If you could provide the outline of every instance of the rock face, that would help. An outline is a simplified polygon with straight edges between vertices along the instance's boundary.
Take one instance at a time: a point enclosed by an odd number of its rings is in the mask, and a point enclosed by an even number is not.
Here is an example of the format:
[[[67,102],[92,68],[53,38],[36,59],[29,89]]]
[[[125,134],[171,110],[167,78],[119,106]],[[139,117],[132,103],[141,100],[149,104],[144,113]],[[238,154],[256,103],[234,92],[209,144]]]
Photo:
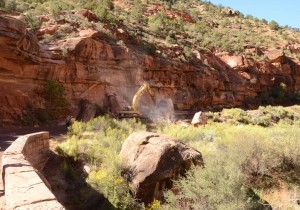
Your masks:
[[[292,93],[300,89],[300,68],[298,63],[287,58],[283,54],[277,53],[269,54],[269,59],[257,62],[246,56],[238,56],[229,54],[217,55],[207,52],[193,52],[196,57],[192,63],[185,63],[152,56],[140,50],[139,46],[131,46],[111,44],[104,33],[91,30],[85,30],[79,33],[78,37],[58,41],[49,45],[40,43],[35,34],[29,32],[21,21],[0,13],[0,126],[12,125],[28,114],[28,107],[39,109],[45,108],[45,101],[41,92],[47,79],[58,83],[63,84],[68,99],[72,106],[72,114],[77,115],[80,109],[80,101],[85,100],[102,108],[106,107],[116,114],[125,107],[131,105],[132,98],[144,81],[148,82],[162,98],[169,98],[173,101],[175,110],[201,110],[216,109],[250,105],[249,101],[257,105],[256,98],[260,93],[271,90],[281,83],[285,83],[287,91]],[[93,19],[93,15],[85,12],[79,15],[85,15]]]
[[[192,164],[197,165],[202,165],[202,155],[197,151],[188,147],[183,144],[178,142],[173,138],[163,135],[141,131],[132,134],[129,136],[123,145],[120,155],[129,168],[132,189],[136,198],[148,204],[155,199],[162,200],[164,189],[172,189],[172,180],[183,174],[190,168]]]

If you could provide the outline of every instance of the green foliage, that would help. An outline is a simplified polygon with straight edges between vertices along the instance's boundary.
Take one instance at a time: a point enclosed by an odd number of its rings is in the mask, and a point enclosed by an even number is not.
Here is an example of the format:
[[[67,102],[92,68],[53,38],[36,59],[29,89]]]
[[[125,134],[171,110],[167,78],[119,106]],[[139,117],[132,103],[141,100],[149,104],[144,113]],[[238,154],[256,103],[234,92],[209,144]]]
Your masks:
[[[139,23],[142,22],[143,18],[144,7],[143,6],[142,2],[139,0],[134,0],[133,4],[133,8],[131,10],[131,17]]]
[[[163,11],[162,11],[157,14],[153,16],[151,16],[148,20],[148,25],[150,30],[154,32],[159,34],[163,34],[166,28],[166,27],[168,20],[166,13]]]
[[[278,23],[275,21],[273,20],[268,23],[270,24],[268,24],[271,30],[278,30],[280,28]]]
[[[297,120],[300,116],[298,112],[294,111],[287,110],[280,106],[267,106],[265,107],[261,106],[258,110],[250,111],[245,111],[241,109],[236,108],[230,109],[224,109],[219,113],[209,113],[207,116],[210,121],[219,122],[225,122],[230,124],[239,125],[244,124],[259,125],[264,127],[268,127],[276,125],[279,121],[288,124],[298,124]],[[296,106],[294,109],[299,110]]]
[[[67,141],[59,145],[58,151],[62,154],[69,156],[76,160],[80,157],[80,159],[89,164],[92,170],[87,180],[95,189],[104,194],[117,209],[137,209],[141,208],[130,195],[129,187],[127,182],[127,178],[121,173],[126,169],[119,156],[119,154],[124,140],[133,132],[137,130],[145,130],[145,126],[134,119],[118,121],[107,116],[104,116],[93,119],[87,123],[75,122],[69,131],[69,137]]]
[[[278,173],[296,173],[295,177],[300,171],[300,130],[299,126],[300,108],[297,106],[286,109],[282,107],[274,107],[268,106],[252,112],[247,112],[240,109],[227,109],[220,114],[212,113],[207,114],[208,118],[222,119],[225,123],[217,123],[211,122],[204,127],[184,127],[173,124],[157,124],[157,132],[172,136],[201,152],[204,160],[204,168],[196,167],[189,171],[186,176],[175,182],[176,196],[172,191],[166,192],[166,203],[153,202],[147,209],[253,209],[260,204],[260,200],[254,199],[255,194],[249,192],[253,190],[258,193],[262,189],[275,186],[278,179]],[[142,209],[131,196],[127,178],[124,174],[125,167],[118,154],[124,141],[130,133],[141,129],[145,130],[145,126],[134,120],[120,121],[104,116],[92,120],[86,123],[76,122],[70,127],[68,140],[60,145],[58,150],[61,154],[69,156],[76,160],[80,159],[89,164],[91,172],[87,180],[94,188],[103,193],[117,209]],[[262,127],[266,125],[256,121],[265,121],[270,123],[269,127]],[[286,122],[291,119],[295,120],[292,125]],[[262,124],[262,126],[252,124]]]
[[[280,83],[279,85],[275,87],[272,91],[272,95],[274,99],[275,97],[276,102],[281,103],[285,101],[287,89],[286,91],[286,85],[284,83]]]
[[[16,0],[5,0],[5,7],[7,10],[16,11],[17,7],[17,3]]]
[[[185,46],[183,50],[184,53],[187,58],[190,58],[192,55],[192,51],[189,47]]]
[[[73,4],[69,3],[68,1],[52,0],[47,3],[49,3],[48,5],[48,9],[49,11],[53,16],[57,21],[59,19],[62,12],[62,11],[74,9],[74,8]]]
[[[273,187],[278,179],[277,173],[295,173],[299,175],[300,146],[299,142],[300,136],[300,129],[297,124],[293,126],[280,123],[274,127],[266,128],[258,126],[248,125],[238,126],[225,123],[212,123],[203,127],[196,128],[192,127],[185,128],[175,125],[165,125],[159,129],[159,132],[178,138],[190,146],[202,152],[204,163],[204,168],[197,167],[190,171],[186,176],[175,182],[177,191],[176,195],[170,191],[166,193],[166,198],[167,202],[162,209],[253,209],[258,205],[263,201],[253,199],[253,194],[249,194],[249,188],[254,189],[260,189],[268,187]],[[281,113],[282,117],[287,114]]]
[[[175,196],[172,192],[167,192],[166,197],[168,201],[164,209],[182,209],[185,207],[190,207],[190,209],[231,209],[233,210],[244,209],[247,205],[246,189],[243,185],[245,178],[239,168],[234,162],[228,163],[230,160],[227,156],[218,157],[219,155],[215,156],[207,156],[207,160],[205,168],[196,168],[193,170],[189,171],[185,178],[183,178],[176,182],[176,187],[180,189],[180,194]]]
[[[160,203],[161,202],[155,199],[146,209],[147,210],[162,210],[162,208]]]
[[[170,34],[166,37],[166,41],[171,44],[172,44],[176,43],[175,36],[172,32],[171,34]]]
[[[95,10],[96,15],[97,15],[100,20],[104,21],[109,19],[110,12],[113,8],[113,4],[111,0],[99,0],[97,3]]]
[[[66,98],[63,85],[57,83],[53,81],[48,80],[45,84],[44,89],[44,95],[46,102],[46,108],[49,112],[52,117],[55,118],[59,116],[61,114],[68,110],[70,105]]]
[[[41,24],[39,20],[34,14],[30,13],[29,13],[25,15],[25,21],[26,25],[34,30],[37,30],[40,26]]]
[[[78,5],[79,3],[80,7],[91,10],[94,10],[97,4],[97,2],[88,0],[78,0]]]
[[[65,58],[67,58],[69,54],[68,48],[63,48],[62,51],[62,56]]]
[[[0,8],[5,8],[5,0],[0,0]]]

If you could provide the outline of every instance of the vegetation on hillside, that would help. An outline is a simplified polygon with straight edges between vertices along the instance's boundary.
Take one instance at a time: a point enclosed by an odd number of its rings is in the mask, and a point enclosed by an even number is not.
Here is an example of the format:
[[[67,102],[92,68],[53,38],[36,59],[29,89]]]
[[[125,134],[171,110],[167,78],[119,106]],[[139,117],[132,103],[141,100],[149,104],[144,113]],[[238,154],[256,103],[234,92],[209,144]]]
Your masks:
[[[125,0],[121,1],[103,0],[95,0],[91,1],[87,0],[66,1],[50,0],[0,0],[0,7],[24,13],[26,22],[28,26],[35,29],[56,23],[64,18],[65,22],[53,36],[44,35],[44,42],[52,42],[56,40],[74,36],[78,36],[78,29],[76,25],[79,23],[79,28],[91,28],[106,33],[111,37],[111,41],[119,42],[121,38],[116,36],[115,28],[121,28],[130,36],[125,39],[123,43],[134,44],[141,45],[147,52],[161,56],[186,61],[197,55],[197,51],[202,50],[208,50],[214,52],[219,52],[223,51],[232,52],[248,55],[258,59],[263,58],[260,52],[268,48],[282,48],[288,56],[297,57],[300,55],[291,51],[289,47],[294,44],[299,44],[300,32],[296,29],[292,29],[287,26],[279,26],[277,22],[273,21],[268,22],[264,19],[259,19],[249,15],[246,16],[239,12],[231,10],[222,6],[216,6],[209,2],[195,0],[183,1],[179,0],[175,1],[169,1],[157,0],[153,1],[143,0]],[[81,16],[76,15],[70,10],[79,10],[83,8],[93,10],[99,20],[89,21]],[[49,14],[53,17],[48,21],[41,22],[38,17],[43,14]]]
[[[153,202],[149,209],[182,209],[186,208],[199,209],[267,209],[271,204],[274,209],[281,206],[285,208],[295,208],[299,199],[300,175],[300,127],[300,106],[286,107],[262,107],[256,111],[259,115],[251,111],[245,111],[238,109],[224,110],[220,113],[208,113],[210,123],[201,127],[184,127],[173,124],[157,124],[155,131],[175,137],[180,141],[200,151],[203,156],[205,167],[196,167],[189,171],[187,175],[174,183],[179,192],[176,196],[170,191],[166,193],[166,202],[161,204],[157,201]],[[92,168],[87,180],[97,190],[103,193],[114,206],[119,209],[140,209],[145,208],[131,197],[129,187],[123,172],[126,169],[118,154],[125,139],[135,130],[146,129],[145,125],[134,120],[126,121],[120,121],[106,117],[100,117],[87,123],[76,122],[72,127],[69,133],[69,139],[60,145],[57,150],[61,154],[84,162]],[[287,185],[286,200],[282,200],[279,196],[269,199],[273,192],[282,190]]]

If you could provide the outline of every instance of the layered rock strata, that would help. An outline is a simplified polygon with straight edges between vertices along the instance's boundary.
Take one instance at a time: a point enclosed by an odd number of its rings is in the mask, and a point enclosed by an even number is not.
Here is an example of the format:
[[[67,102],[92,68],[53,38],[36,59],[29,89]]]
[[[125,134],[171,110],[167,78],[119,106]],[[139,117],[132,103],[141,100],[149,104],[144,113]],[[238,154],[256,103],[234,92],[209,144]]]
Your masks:
[[[282,53],[275,51],[271,52],[266,60],[257,62],[245,56],[239,56],[226,53],[215,55],[211,53],[198,51],[194,53],[196,57],[193,63],[186,63],[152,56],[140,50],[138,46],[110,44],[100,32],[91,29],[80,31],[79,37],[60,40],[53,44],[41,44],[35,35],[26,29],[21,20],[2,14],[0,18],[0,120],[2,127],[11,124],[27,115],[28,107],[45,109],[45,101],[41,92],[46,80],[50,80],[63,84],[67,94],[67,98],[71,102],[73,113],[79,113],[79,101],[86,100],[100,107],[110,107],[111,111],[116,113],[130,104],[134,95],[143,82],[147,80],[157,94],[158,99],[166,97],[173,99],[175,110],[194,110],[241,106],[247,104],[261,93],[272,89],[282,83],[286,85],[287,91],[294,92],[300,89],[300,73],[298,63],[286,57]]]

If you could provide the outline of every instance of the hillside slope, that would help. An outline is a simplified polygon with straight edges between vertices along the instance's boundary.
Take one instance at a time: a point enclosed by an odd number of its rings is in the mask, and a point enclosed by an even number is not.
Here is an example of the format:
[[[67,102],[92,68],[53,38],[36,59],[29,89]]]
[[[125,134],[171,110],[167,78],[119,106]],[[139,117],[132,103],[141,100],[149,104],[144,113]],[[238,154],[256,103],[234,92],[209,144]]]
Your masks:
[[[184,4],[179,0],[173,5],[168,5],[162,2],[116,1],[101,1],[94,5],[89,5],[83,1],[41,1],[37,2],[26,0],[14,5],[1,11],[0,19],[0,70],[1,126],[9,126],[21,121],[27,123],[38,123],[40,116],[45,114],[49,100],[44,93],[46,81],[50,80],[64,86],[67,100],[71,103],[70,113],[79,113],[81,100],[86,100],[94,104],[104,111],[110,110],[115,114],[130,104],[135,93],[145,80],[158,92],[157,103],[167,96],[172,98],[176,110],[208,110],[226,107],[246,107],[251,108],[263,103],[295,102],[300,82],[299,60],[297,59],[298,31],[280,28],[273,29],[261,20],[245,18],[237,12],[224,8],[219,8],[207,3],[192,1]],[[263,37],[262,42],[256,42],[248,33]],[[25,13],[12,12],[6,9],[18,10]],[[280,33],[288,34],[287,39],[280,35]],[[95,12],[81,8],[93,8]],[[261,27],[254,27],[254,23],[259,23]],[[236,22],[240,22],[240,27],[235,27]],[[226,44],[222,40],[226,36]]]

